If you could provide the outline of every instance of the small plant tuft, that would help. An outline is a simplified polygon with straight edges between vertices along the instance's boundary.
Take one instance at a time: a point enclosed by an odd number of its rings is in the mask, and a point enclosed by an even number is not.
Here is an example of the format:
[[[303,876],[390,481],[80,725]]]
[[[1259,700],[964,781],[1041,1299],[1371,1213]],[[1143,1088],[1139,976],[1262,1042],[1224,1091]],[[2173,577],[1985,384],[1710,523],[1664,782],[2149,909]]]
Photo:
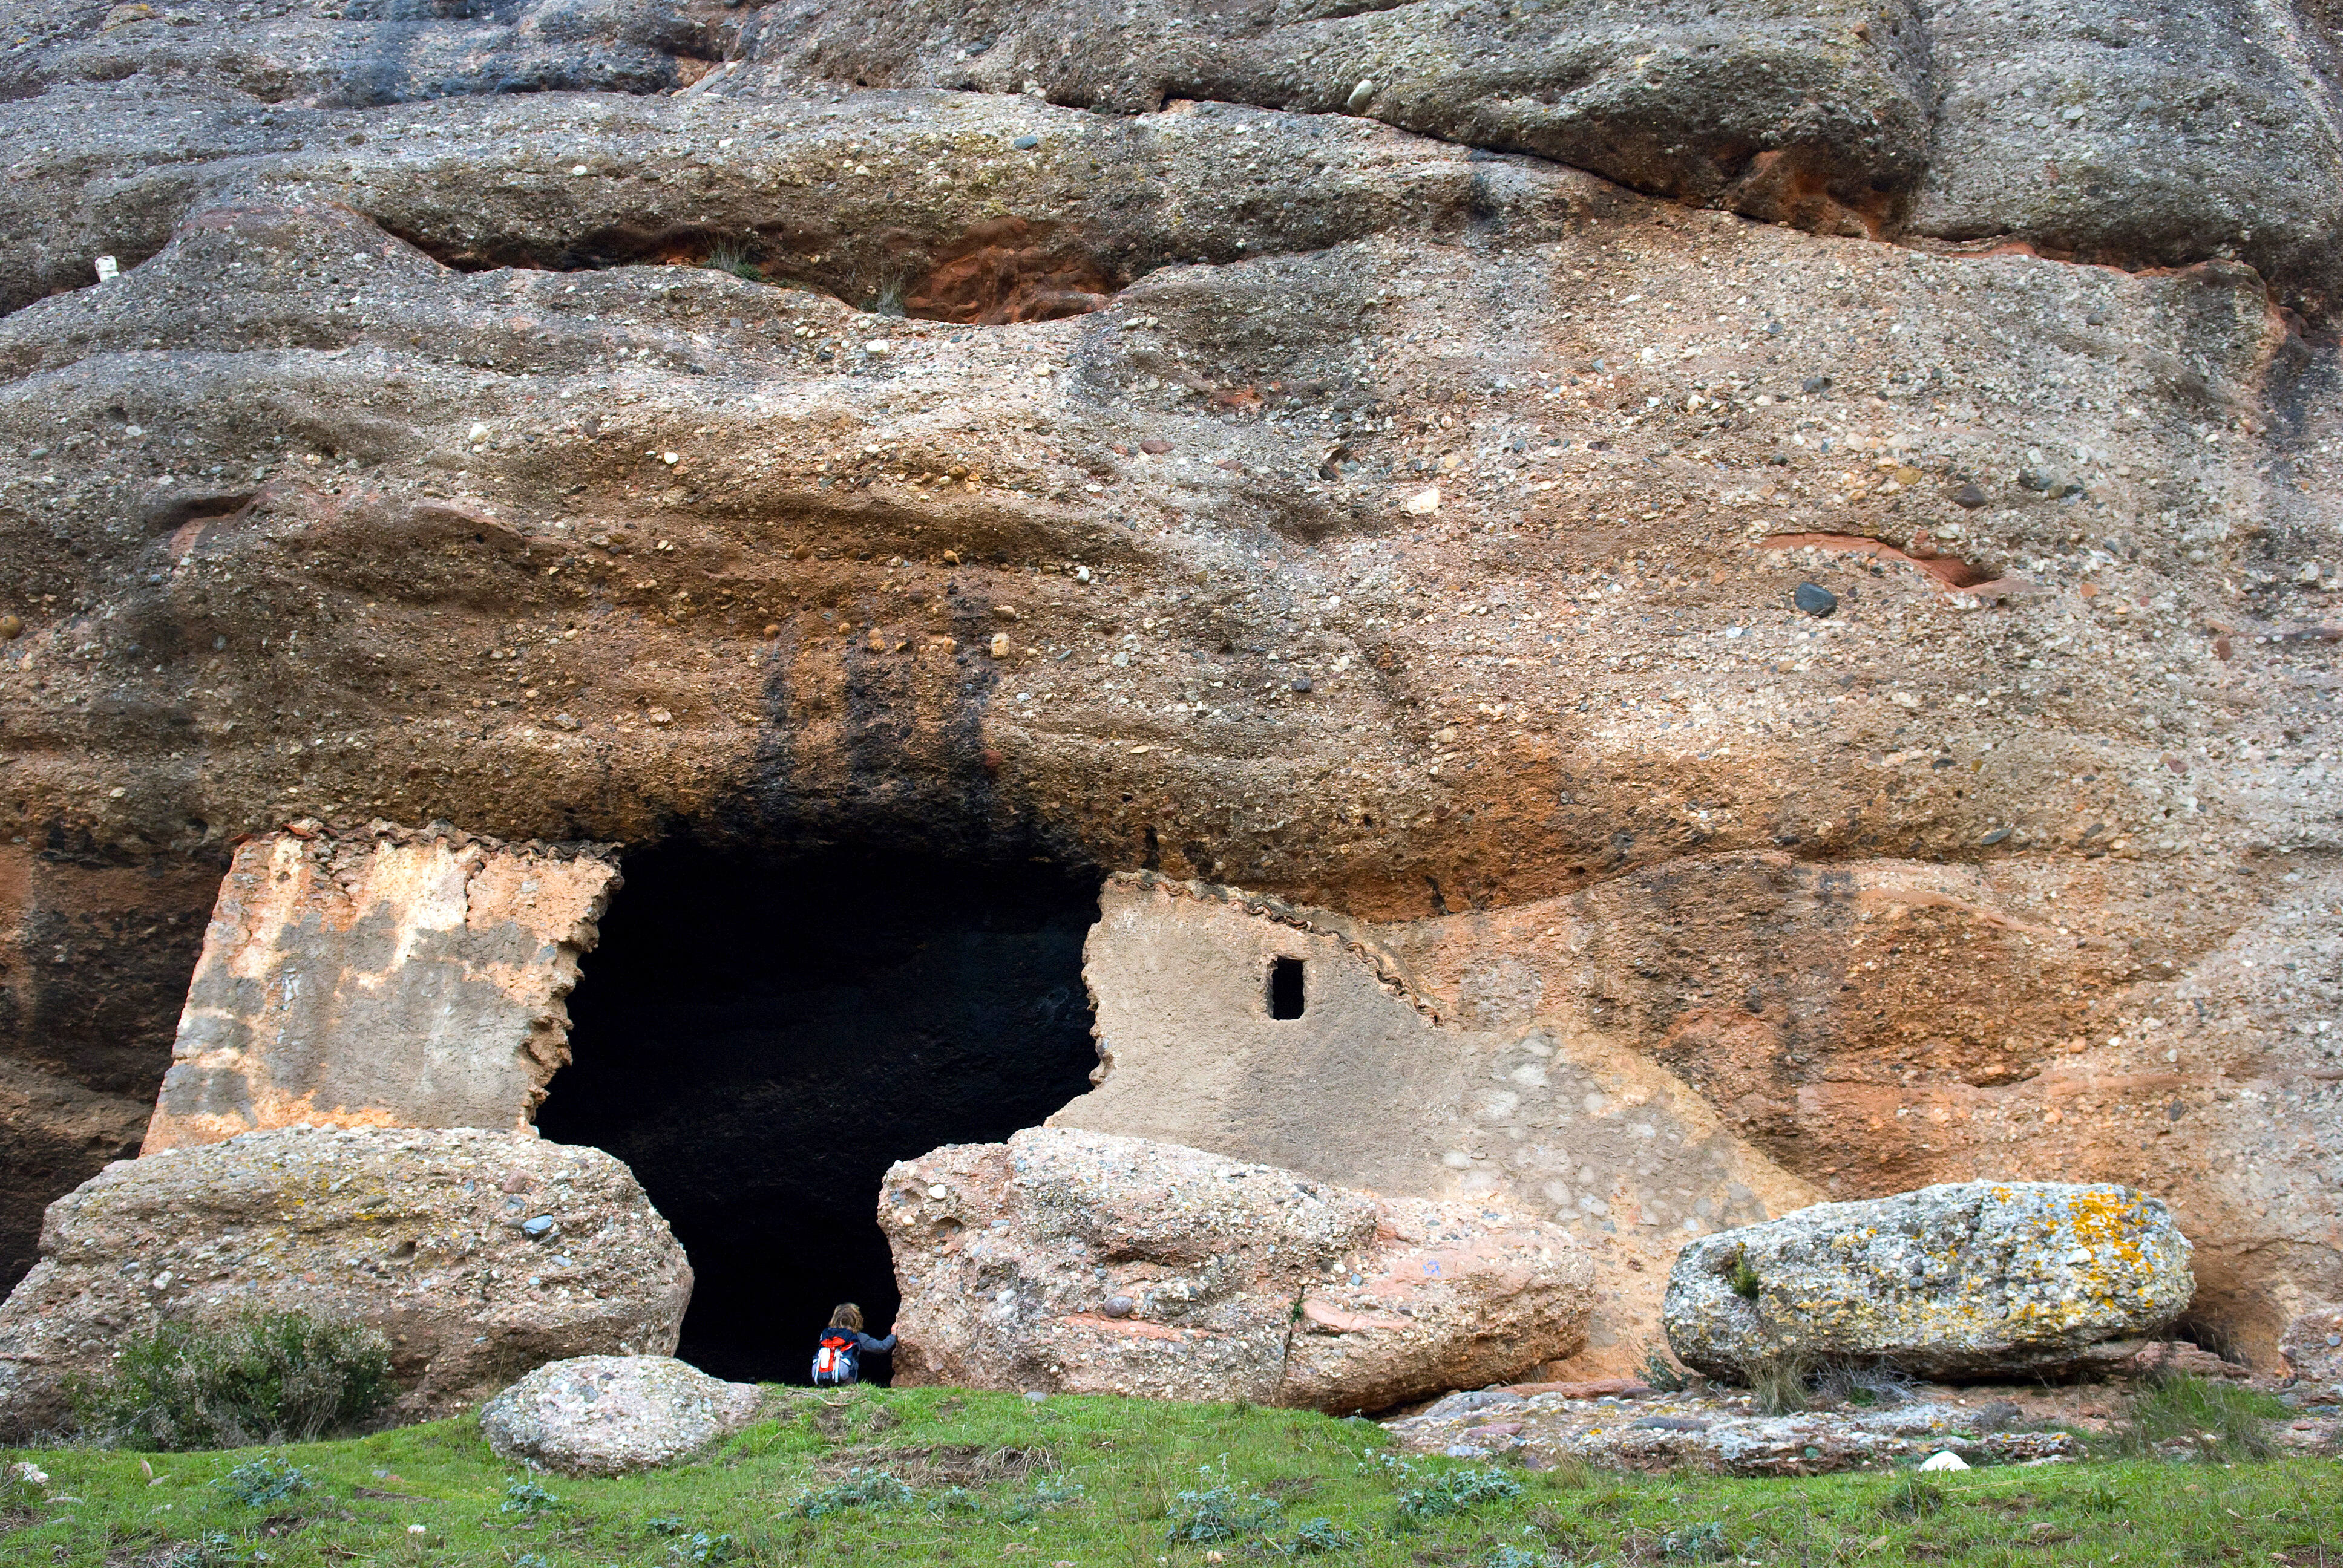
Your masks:
[[[1009,1523],[1026,1523],[1043,1513],[1080,1501],[1085,1493],[1082,1483],[1053,1476],[1036,1483],[1030,1495],[1011,1501],[1001,1509],[1001,1517]]]
[[[1400,1492],[1397,1509],[1403,1519],[1413,1522],[1463,1513],[1485,1503],[1516,1497],[1523,1492],[1521,1483],[1500,1469],[1491,1468],[1481,1470],[1459,1470],[1443,1473],[1426,1485]]]
[[[235,1501],[247,1507],[266,1506],[310,1490],[314,1484],[308,1474],[279,1455],[265,1454],[233,1468],[213,1484]]]
[[[1242,1493],[1227,1479],[1224,1459],[1214,1485],[1178,1493],[1167,1511],[1170,1539],[1175,1543],[1203,1544],[1263,1533],[1272,1526],[1282,1510],[1280,1503],[1258,1493]],[[1200,1472],[1207,1482],[1216,1480],[1213,1468],[1206,1465]]]
[[[1347,1550],[1355,1543],[1353,1537],[1325,1517],[1316,1517],[1302,1523],[1290,1541],[1278,1544],[1277,1549],[1288,1556],[1319,1555]]]
[[[1546,1553],[1508,1544],[1500,1544],[1482,1559],[1482,1568],[1546,1568],[1550,1559]]]
[[[729,1533],[712,1533],[704,1531],[671,1539],[668,1543],[669,1563],[679,1564],[720,1564],[732,1561],[737,1554],[737,1543]]]
[[[1655,1347],[1647,1347],[1644,1363],[1644,1381],[1653,1389],[1661,1392],[1681,1392],[1687,1387],[1689,1380],[1685,1372],[1666,1352]]]
[[[1719,1521],[1710,1521],[1690,1525],[1664,1534],[1658,1543],[1661,1557],[1670,1560],[1702,1562],[1725,1559],[1734,1555],[1725,1540],[1725,1525]]]
[[[1792,1414],[1809,1408],[1815,1367],[1811,1357],[1800,1350],[1782,1350],[1750,1369],[1749,1384],[1753,1398],[1760,1411],[1768,1415]]]
[[[709,269],[724,272],[751,282],[765,282],[763,271],[749,256],[745,247],[738,244],[725,243],[714,246],[701,265]]]
[[[307,1441],[355,1428],[379,1411],[394,1394],[388,1343],[380,1332],[362,1325],[295,1312],[252,1316],[211,1328],[167,1322],[153,1333],[128,1336],[107,1378],[75,1384],[70,1392],[85,1435],[99,1444],[160,1451],[228,1448]]]
[[[533,1518],[559,1505],[560,1499],[531,1481],[518,1478],[508,1484],[499,1506],[499,1512]]]
[[[913,1490],[899,1479],[882,1471],[858,1469],[826,1487],[804,1490],[790,1506],[789,1513],[807,1519],[818,1519],[856,1508],[880,1508],[902,1505],[913,1500]]]
[[[1918,1518],[1942,1511],[1947,1500],[1946,1488],[1932,1476],[1908,1473],[1899,1475],[1881,1504],[1883,1513],[1902,1518]]]
[[[1746,1257],[1745,1249],[1736,1248],[1726,1271],[1727,1282],[1735,1294],[1748,1300],[1755,1300],[1760,1295],[1761,1281]]]

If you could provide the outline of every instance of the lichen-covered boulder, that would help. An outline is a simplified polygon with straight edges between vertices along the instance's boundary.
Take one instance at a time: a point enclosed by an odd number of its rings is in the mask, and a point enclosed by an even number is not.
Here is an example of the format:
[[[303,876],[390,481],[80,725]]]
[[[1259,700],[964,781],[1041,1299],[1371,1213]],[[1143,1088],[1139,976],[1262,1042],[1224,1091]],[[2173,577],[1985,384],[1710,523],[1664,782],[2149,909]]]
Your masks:
[[[879,1204],[901,1292],[896,1381],[1048,1392],[1116,1392],[1180,1399],[1232,1399],[1349,1412],[1515,1377],[1582,1347],[1593,1302],[1592,1267],[1582,1248],[1560,1227],[1473,1204],[1384,1198],[1168,1143],[1046,1127],[1015,1133],[1006,1143],[950,1146],[890,1169]]]
[[[669,1356],[587,1356],[540,1365],[480,1409],[481,1428],[494,1453],[537,1469],[584,1475],[615,1475],[676,1463],[755,1421],[765,1396],[757,1385],[722,1381]]]
[[[1673,1269],[1662,1312],[1669,1343],[1685,1364],[1719,1378],[1745,1382],[1755,1367],[1788,1356],[1890,1362],[1919,1376],[1953,1379],[2031,1374],[2121,1355],[2187,1308],[2195,1290],[2188,1243],[2160,1201],[2118,1187],[2048,1183],[1975,1182],[1940,1185],[1873,1201],[1824,1204],[1699,1240],[1683,1249]]]
[[[124,1337],[163,1323],[292,1310],[371,1324],[390,1339],[399,1419],[437,1417],[484,1398],[542,1362],[587,1353],[672,1352],[693,1282],[683,1251],[624,1164],[598,1150],[551,1142],[527,1133],[466,1129],[287,1128],[116,1163],[48,1208],[38,1263],[0,1306],[0,1442],[57,1428],[67,1417],[65,1384],[73,1374],[103,1374]]]

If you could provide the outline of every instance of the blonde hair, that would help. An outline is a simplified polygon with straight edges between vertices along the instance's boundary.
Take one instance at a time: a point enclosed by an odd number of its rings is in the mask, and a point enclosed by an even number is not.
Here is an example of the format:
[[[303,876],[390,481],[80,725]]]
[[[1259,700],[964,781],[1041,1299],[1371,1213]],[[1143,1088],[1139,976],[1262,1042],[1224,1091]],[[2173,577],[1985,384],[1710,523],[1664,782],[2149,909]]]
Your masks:
[[[830,1321],[830,1326],[860,1332],[864,1326],[863,1315],[858,1304],[847,1302],[839,1305],[834,1311]]]

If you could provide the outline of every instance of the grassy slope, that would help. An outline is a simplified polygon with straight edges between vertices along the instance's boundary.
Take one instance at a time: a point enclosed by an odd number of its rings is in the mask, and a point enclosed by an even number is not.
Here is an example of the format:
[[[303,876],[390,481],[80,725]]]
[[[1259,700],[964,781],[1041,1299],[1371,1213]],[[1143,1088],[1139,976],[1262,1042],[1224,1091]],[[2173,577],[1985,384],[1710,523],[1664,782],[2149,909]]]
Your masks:
[[[48,1500],[19,1483],[0,1490],[0,1563],[135,1564],[166,1542],[213,1542],[185,1563],[637,1565],[720,1561],[778,1564],[948,1563],[1105,1565],[1285,1561],[1286,1553],[1245,1539],[1172,1544],[1165,1518],[1181,1492],[1228,1480],[1240,1497],[1264,1493],[1283,1503],[1272,1539],[1290,1544],[1304,1521],[1326,1517],[1355,1543],[1312,1561],[1356,1564],[1486,1563],[1505,1545],[1578,1563],[1739,1559],[1778,1563],[2343,1563],[2343,1468],[2325,1460],[2241,1464],[2138,1462],[1784,1481],[1518,1472],[1522,1494],[1412,1528],[1396,1527],[1398,1492],[1463,1463],[1428,1460],[1408,1479],[1361,1458],[1389,1452],[1379,1428],[1292,1412],[1112,1399],[861,1389],[821,1405],[808,1394],[691,1468],[612,1482],[536,1478],[559,1502],[531,1523],[499,1508],[519,1470],[494,1459],[470,1419],[280,1451],[317,1479],[315,1491],[266,1507],[243,1507],[209,1483],[253,1452],[145,1455],[94,1449],[22,1452],[51,1474]],[[913,1502],[802,1518],[790,1505],[860,1464],[889,1467],[917,1486]],[[951,1448],[1046,1450],[1058,1469],[970,1487],[976,1498],[949,1493]],[[944,1449],[923,1462],[899,1451]]]

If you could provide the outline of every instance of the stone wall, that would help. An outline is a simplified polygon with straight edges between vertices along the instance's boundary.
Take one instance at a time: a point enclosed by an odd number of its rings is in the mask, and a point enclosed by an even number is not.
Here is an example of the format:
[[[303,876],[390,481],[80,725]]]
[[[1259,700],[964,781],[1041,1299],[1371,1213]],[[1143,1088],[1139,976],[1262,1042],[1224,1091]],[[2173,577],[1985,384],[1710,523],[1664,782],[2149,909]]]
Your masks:
[[[449,830],[377,829],[339,839],[308,826],[246,840],[222,885],[144,1146],[147,1153],[290,1124],[528,1130],[552,1073],[568,1060],[566,997],[618,875],[614,860],[596,847],[506,845]]]
[[[1588,1351],[1571,1366],[1590,1375],[1635,1370],[1658,1340],[1658,1301],[1670,1261],[1685,1239],[1815,1202],[1818,1192],[1736,1137],[1684,1081],[1570,1017],[1534,1005],[1479,1006],[1462,1019],[1403,980],[1402,964],[1377,930],[1329,914],[1202,885],[1121,876],[1109,880],[1085,958],[1099,1022],[1097,1087],[1051,1117],[1051,1124],[1181,1144],[1395,1196],[1483,1201],[1562,1223],[1592,1247],[1600,1294]],[[1303,961],[1303,1011],[1298,1020],[1271,1017],[1267,977],[1280,956]],[[1503,966],[1503,948],[1482,956]]]

